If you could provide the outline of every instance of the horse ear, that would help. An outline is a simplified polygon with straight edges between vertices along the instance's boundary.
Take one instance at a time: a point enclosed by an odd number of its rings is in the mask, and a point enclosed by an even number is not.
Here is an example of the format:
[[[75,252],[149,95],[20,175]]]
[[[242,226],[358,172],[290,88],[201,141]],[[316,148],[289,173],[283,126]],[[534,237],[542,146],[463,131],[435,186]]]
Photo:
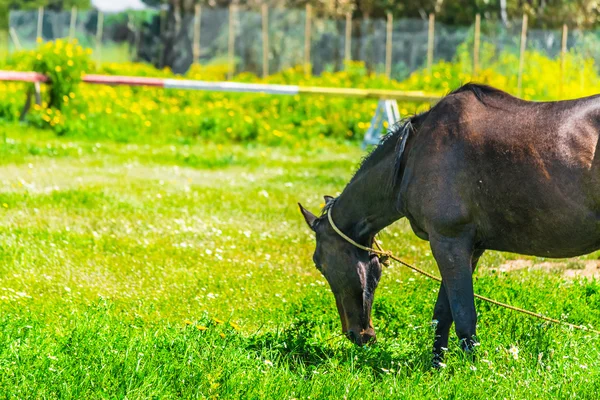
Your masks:
[[[317,218],[316,216],[309,211],[304,208],[300,203],[298,203],[301,212],[306,222],[313,231],[314,231],[314,224]]]
[[[327,195],[324,196],[325,204],[327,204],[335,199],[334,198],[334,197]]]

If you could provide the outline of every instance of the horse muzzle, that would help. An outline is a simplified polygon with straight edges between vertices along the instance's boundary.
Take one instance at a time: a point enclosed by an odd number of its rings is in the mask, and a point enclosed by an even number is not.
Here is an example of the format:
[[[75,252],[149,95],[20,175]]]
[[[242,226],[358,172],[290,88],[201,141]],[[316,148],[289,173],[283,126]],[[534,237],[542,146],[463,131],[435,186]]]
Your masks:
[[[374,329],[370,327],[362,330],[354,329],[350,329],[345,333],[348,338],[356,345],[361,346],[376,343],[376,335]]]

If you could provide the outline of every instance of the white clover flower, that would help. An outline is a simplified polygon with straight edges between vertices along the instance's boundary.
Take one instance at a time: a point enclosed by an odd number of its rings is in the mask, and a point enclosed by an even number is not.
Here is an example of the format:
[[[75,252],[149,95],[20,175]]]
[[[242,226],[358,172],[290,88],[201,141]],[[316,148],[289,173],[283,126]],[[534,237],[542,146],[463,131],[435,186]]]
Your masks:
[[[516,346],[512,345],[508,351],[511,356],[516,360],[518,360],[519,349]]]

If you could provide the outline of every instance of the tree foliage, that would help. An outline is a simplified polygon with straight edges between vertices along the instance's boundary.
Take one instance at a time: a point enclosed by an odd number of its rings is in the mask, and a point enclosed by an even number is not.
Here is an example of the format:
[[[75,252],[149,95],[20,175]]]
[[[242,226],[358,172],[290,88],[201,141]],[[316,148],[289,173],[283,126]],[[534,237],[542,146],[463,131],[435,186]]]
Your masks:
[[[81,9],[91,8],[91,0],[0,0],[0,10],[11,9],[35,9],[41,6],[53,10],[60,10],[69,9],[75,6]]]
[[[565,23],[572,27],[589,28],[600,21],[600,2],[595,0],[431,0],[305,0],[142,0],[149,5],[156,6],[161,3],[180,4],[183,9],[191,9],[196,1],[203,5],[217,7],[226,7],[232,3],[257,9],[265,1],[272,7],[300,8],[310,2],[316,15],[342,16],[349,12],[356,18],[383,18],[389,11],[397,18],[427,18],[428,13],[436,13],[436,20],[449,24],[467,25],[472,24],[477,13],[488,19],[496,19],[500,20],[504,10],[508,20],[521,19],[523,14],[527,14],[531,25],[537,28],[556,28]]]
[[[226,7],[233,3],[245,7],[258,8],[265,1],[272,7],[301,8],[310,2],[316,15],[342,16],[349,12],[356,18],[383,18],[389,11],[397,18],[427,18],[428,13],[435,13],[437,20],[448,24],[467,25],[472,24],[477,13],[488,19],[500,19],[504,10],[508,20],[520,19],[523,14],[528,14],[530,25],[539,28],[556,28],[565,23],[574,28],[590,28],[600,21],[600,1],[595,0],[424,0],[298,0],[141,0],[154,7],[164,4],[179,4],[183,10],[192,10],[196,1],[205,6]],[[55,10],[69,9],[73,6],[83,9],[91,7],[91,0],[0,0],[0,11],[8,9],[32,9],[42,6]]]

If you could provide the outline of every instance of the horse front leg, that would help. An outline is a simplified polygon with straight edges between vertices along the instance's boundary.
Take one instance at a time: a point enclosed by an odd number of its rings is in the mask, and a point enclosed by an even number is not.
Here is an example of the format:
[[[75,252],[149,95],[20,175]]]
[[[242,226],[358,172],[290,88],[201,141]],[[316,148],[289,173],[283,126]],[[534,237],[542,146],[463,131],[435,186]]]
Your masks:
[[[451,309],[444,283],[441,283],[433,315],[433,319],[435,327],[435,338],[433,348],[433,366],[437,368],[443,360],[444,355],[443,352],[448,346],[449,333],[453,320]],[[485,250],[477,249],[471,257],[471,273],[473,274],[477,266],[477,262]]]
[[[448,343],[449,331],[453,321],[449,303],[444,284],[441,282],[433,315],[433,321],[435,332],[435,338],[433,348],[433,366],[437,368],[443,360],[444,355],[443,354],[444,350],[447,349]]]
[[[472,278],[472,263],[475,253],[471,236],[463,235],[456,237],[437,236],[430,237],[432,251],[438,265],[443,282],[437,304],[438,318],[443,316],[444,323],[439,329],[440,337],[436,339],[436,345],[440,346],[438,351],[447,346],[449,326],[454,320],[456,332],[461,345],[464,350],[471,350],[477,341],[476,336],[476,326],[477,318],[474,301]],[[445,291],[448,303],[444,304],[443,291]],[[447,315],[449,307],[451,318]],[[436,329],[436,337],[438,333]]]

